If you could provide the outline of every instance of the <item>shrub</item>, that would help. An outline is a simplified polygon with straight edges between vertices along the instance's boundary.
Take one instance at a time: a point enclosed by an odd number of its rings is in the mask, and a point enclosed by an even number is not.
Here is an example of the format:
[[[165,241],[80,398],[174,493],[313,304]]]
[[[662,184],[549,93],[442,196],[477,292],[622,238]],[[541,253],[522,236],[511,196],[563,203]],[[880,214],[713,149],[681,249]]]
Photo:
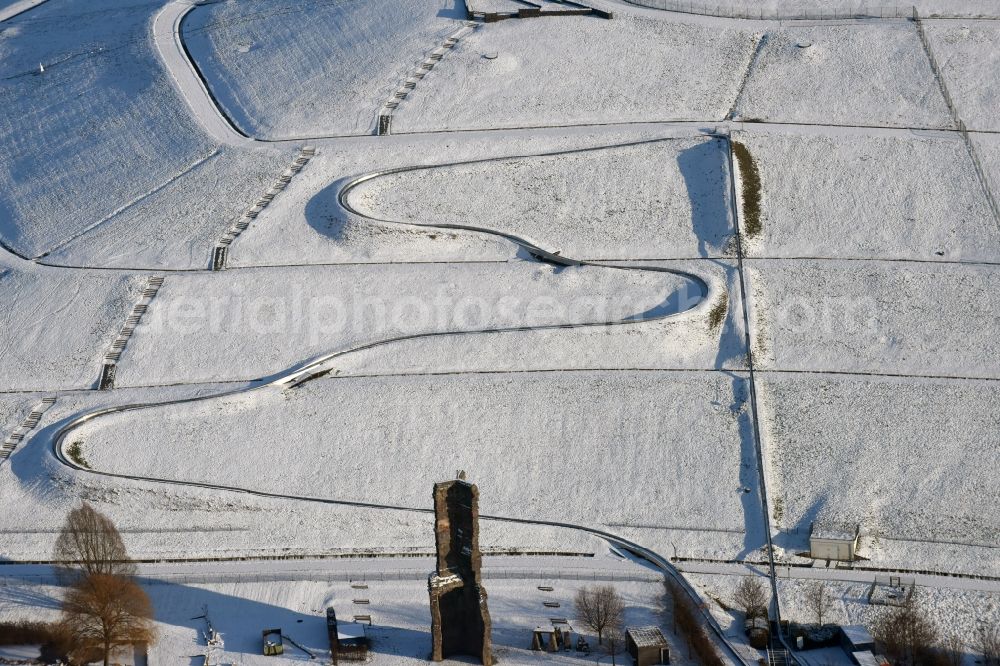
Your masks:
[[[84,468],[91,469],[85,458],[82,451],[82,441],[74,441],[69,445],[67,452],[68,457],[74,462]]]

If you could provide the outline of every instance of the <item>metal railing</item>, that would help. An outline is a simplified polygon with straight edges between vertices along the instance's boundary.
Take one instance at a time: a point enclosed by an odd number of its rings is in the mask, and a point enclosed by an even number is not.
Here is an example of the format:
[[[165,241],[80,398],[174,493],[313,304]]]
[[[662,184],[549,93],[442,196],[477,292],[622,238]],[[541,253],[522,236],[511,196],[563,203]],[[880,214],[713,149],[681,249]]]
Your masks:
[[[265,572],[218,572],[162,573],[138,574],[137,581],[144,585],[174,585],[224,583],[248,584],[293,581],[336,582],[426,581],[432,568],[414,568],[379,571],[296,570]],[[665,579],[664,574],[653,571],[617,571],[594,569],[545,569],[483,568],[482,575],[484,580],[569,581],[631,582],[657,584],[662,584]],[[49,585],[58,586],[62,584],[55,573],[16,573],[0,576],[0,587],[22,587],[26,585]]]
[[[887,5],[832,8],[823,8],[792,10],[774,8],[770,9],[752,5],[711,4],[686,0],[627,0],[628,3],[650,8],[681,13],[727,18],[761,20],[842,20],[879,18],[884,19],[911,19],[914,8],[909,5]]]

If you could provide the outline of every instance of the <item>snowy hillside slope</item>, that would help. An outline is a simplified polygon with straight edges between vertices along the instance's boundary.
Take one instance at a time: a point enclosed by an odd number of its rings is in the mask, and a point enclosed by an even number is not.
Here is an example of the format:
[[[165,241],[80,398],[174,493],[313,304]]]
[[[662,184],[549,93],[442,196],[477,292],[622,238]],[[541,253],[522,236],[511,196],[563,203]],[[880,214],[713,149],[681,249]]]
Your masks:
[[[1000,79],[1000,26],[991,21],[953,23],[948,21],[929,22],[927,31],[936,55],[941,63],[947,86],[966,125],[973,130],[1000,131],[1000,122],[997,118],[996,111],[1000,98],[998,91]]]
[[[747,369],[741,297],[735,263],[711,261],[631,262],[635,265],[659,265],[696,273],[706,279],[717,296],[700,304],[683,317],[622,326],[604,326],[552,331],[539,330],[404,341],[381,349],[364,351],[338,359],[333,365],[336,375],[418,374],[429,372],[470,372],[621,368],[652,369]],[[713,320],[712,311],[720,318]]]
[[[159,61],[149,35],[149,23],[162,3],[153,1],[128,4],[107,0],[46,3],[5,23],[0,36],[0,115],[0,178],[0,239],[25,255],[37,256],[63,243],[207,159],[215,149],[191,117]],[[40,75],[39,63],[46,67]]]
[[[699,291],[684,277],[668,274],[585,267],[557,268],[515,262],[444,266],[428,265],[336,266],[308,269],[226,271],[223,275],[174,276],[166,282],[135,332],[121,360],[117,381],[123,386],[254,379],[276,373],[310,357],[394,337],[422,333],[610,321],[669,312],[672,303],[699,299]]]
[[[746,263],[753,289],[752,301],[755,348],[760,368],[771,370],[881,373],[1000,379],[1000,320],[995,316],[1000,306],[1000,270],[990,265],[942,265],[933,263],[855,262],[804,260],[771,261],[753,260]]]
[[[1000,261],[1000,231],[990,211],[965,145],[957,135],[864,132],[844,134],[759,129],[749,124],[738,135],[758,163],[763,184],[761,232],[747,242],[748,256],[901,259],[932,261]]]
[[[114,272],[65,273],[53,271],[0,270],[0,300],[4,305],[0,315],[6,335],[0,344],[0,375],[4,377],[3,390],[43,390],[92,388],[99,376],[104,354],[123,324],[142,287],[142,278]]]
[[[696,23],[631,16],[626,12],[610,21],[593,17],[571,17],[548,20],[515,20],[486,25],[462,40],[400,105],[393,119],[394,131],[401,132],[484,128],[533,127],[588,123],[613,123],[676,120],[721,120],[727,115],[753,51],[753,32],[736,26],[711,27]],[[495,60],[483,55],[496,53]]]
[[[731,253],[732,224],[728,191],[728,161],[722,140],[682,139],[503,161],[482,162],[385,175],[366,182],[351,191],[348,202],[361,213],[382,220],[461,224],[474,216],[478,224],[530,238],[544,238],[549,247],[560,248],[568,256],[581,258],[628,259],[716,256]]]
[[[834,376],[817,374],[798,377],[767,373],[758,381],[768,413],[764,435],[771,453],[774,477],[771,490],[781,502],[780,528],[798,531],[805,538],[811,521],[823,519],[863,525],[870,536],[915,540],[941,540],[989,546],[1000,528],[1000,491],[994,481],[996,466],[1000,461],[996,406],[1000,400],[1000,386],[995,382]]]
[[[348,2],[251,0],[237,3],[214,3],[195,9],[184,21],[183,34],[189,49],[224,111],[249,135],[269,139],[324,135],[369,134],[374,127],[379,107],[391,96],[413,66],[462,24],[464,13],[437,0],[394,0],[390,2]]]
[[[234,221],[257,201],[292,160],[291,151],[263,147],[250,150],[228,147],[219,150],[208,159],[155,192],[109,218],[100,225],[44,257],[47,264],[71,266],[97,265],[104,267],[160,269],[203,269],[208,266],[213,248]]]
[[[228,1],[192,8],[183,34],[215,93],[240,125],[265,138],[301,136],[282,145],[248,139],[221,148],[201,135],[208,116],[223,123],[188,63],[151,45],[150,23],[163,1],[129,5],[53,0],[0,27],[0,100],[13,111],[0,119],[0,238],[61,268],[10,259],[1,270],[0,420],[51,392],[59,400],[30,439],[0,469],[0,557],[45,559],[67,510],[86,498],[121,525],[133,554],[151,558],[426,552],[433,546],[428,490],[462,468],[482,489],[483,511],[593,525],[675,558],[763,559],[767,515],[781,559],[800,565],[810,519],[859,522],[865,566],[1000,576],[995,536],[998,333],[998,231],[961,135],[948,129],[951,119],[911,21],[784,23],[677,15],[613,2],[616,18],[548,18],[480,25],[423,78],[396,111],[389,136],[370,136],[376,112],[417,61],[461,22],[451,1]],[[988,124],[991,72],[978,66],[966,41],[992,49],[992,27],[927,21],[961,117]],[[406,332],[573,322],[670,311],[692,306],[677,318],[617,326],[448,336],[389,344],[309,368],[331,373],[303,384],[250,388],[247,379],[286,377],[319,353]],[[585,531],[482,523],[484,547],[601,553],[608,548]],[[317,154],[232,244],[224,271],[206,270],[217,237],[283,168],[307,137]],[[112,390],[92,391],[103,353],[123,322],[150,267],[167,278],[126,348]],[[748,201],[735,202],[750,174],[732,172],[727,135],[747,146],[761,172],[762,231],[748,229]],[[502,233],[520,233],[562,257],[616,258],[615,269],[544,264]],[[59,427],[95,408],[146,405],[89,421],[55,446]],[[971,135],[995,188],[1000,154],[995,136]],[[191,627],[171,627],[164,658],[193,654]],[[343,188],[355,178],[396,168],[356,188],[340,206]],[[654,265],[689,272],[689,278],[637,272]],[[481,232],[415,226],[437,222],[482,227]],[[339,500],[396,505],[395,509],[334,505]],[[313,496],[262,498],[239,489]],[[768,481],[769,506],[761,505],[760,474]],[[106,472],[156,477],[159,481],[102,476]]]
[[[641,124],[622,127],[575,127],[523,131],[462,133],[462,141],[443,140],[437,135],[399,134],[381,137],[360,137],[338,140],[336,150],[320,150],[310,164],[230,247],[230,266],[295,265],[368,262],[505,261],[517,252],[510,242],[480,233],[381,223],[351,215],[340,206],[337,198],[348,179],[384,170],[439,165],[465,161],[585,150],[622,144],[678,138],[678,146],[701,134],[699,126],[671,127]],[[463,216],[460,203],[444,190],[425,192],[438,197],[433,201],[396,193],[396,201],[406,201],[412,207],[399,213],[406,219],[431,224],[444,217],[430,207],[454,214],[452,220],[476,225],[478,213],[469,209]],[[494,163],[483,163],[481,177],[463,186],[460,181],[440,183],[442,188],[465,186],[468,196],[475,195],[475,183],[496,192],[506,192],[503,205],[555,209],[547,195],[549,187],[535,186],[538,196],[527,199],[492,174],[511,173],[497,170]],[[585,161],[628,190],[617,197],[640,196],[637,189],[651,183],[647,170],[633,169],[634,161],[616,173],[610,170],[604,155],[616,152],[610,148],[608,153],[594,152],[595,159]],[[710,165],[686,159],[683,163],[665,162],[664,175],[669,171],[669,181],[656,185],[660,189],[677,193],[689,187],[706,197],[715,190],[690,180],[681,183],[682,168],[711,174]],[[578,172],[566,168],[552,172],[554,183],[568,183],[566,195],[600,205],[586,187],[599,185]],[[590,258],[607,257],[612,249],[600,225],[592,225],[587,243],[595,252]],[[498,224],[497,230],[513,232],[524,224],[511,216],[494,215],[486,222]],[[536,224],[539,242],[548,243],[549,230]],[[721,224],[714,218],[700,221],[699,228]],[[659,219],[660,210],[639,216]],[[568,208],[572,202],[564,197],[563,206]],[[673,253],[661,242],[662,252]],[[709,203],[703,210],[718,210]],[[416,187],[413,176],[406,185]],[[475,200],[483,203],[483,192]]]
[[[155,416],[141,427],[144,441],[171,442],[170,453],[150,448],[148,456],[134,451],[130,443],[138,434],[135,421],[124,414],[81,428],[74,436],[83,443],[84,456],[98,469],[221,483],[301,494],[320,494],[353,501],[382,496],[402,505],[421,506],[433,481],[463,469],[479,483],[482,512],[593,524],[627,520],[646,525],[674,525],[741,531],[746,521],[740,486],[753,483],[745,378],[708,372],[672,373],[653,372],[511,374],[316,380],[291,393],[273,392],[155,410]],[[231,457],[224,470],[211,463],[220,447]],[[716,499],[710,505],[700,499],[707,493]],[[254,453],[269,442],[267,456]]]
[[[779,122],[930,128],[951,127],[951,120],[916,30],[910,22],[880,22],[869,24],[770,28],[736,107],[736,117],[748,120]]]

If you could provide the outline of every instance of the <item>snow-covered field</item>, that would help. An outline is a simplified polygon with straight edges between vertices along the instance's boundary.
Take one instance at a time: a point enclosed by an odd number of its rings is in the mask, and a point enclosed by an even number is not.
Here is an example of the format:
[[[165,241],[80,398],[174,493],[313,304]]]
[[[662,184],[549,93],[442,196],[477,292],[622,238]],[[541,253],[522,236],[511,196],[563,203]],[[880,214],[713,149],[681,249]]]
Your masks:
[[[738,27],[705,26],[700,23],[632,16],[623,11],[611,21],[594,17],[565,17],[549,20],[512,20],[486,25],[463,39],[398,107],[393,122],[394,132],[487,128],[556,126],[566,124],[644,122],[659,120],[721,120],[728,113],[754,48],[753,34]],[[600,48],[575,48],[574,44],[600,45]]]
[[[563,330],[512,331],[498,334],[457,336],[408,340],[377,349],[360,351],[337,359],[334,367],[339,375],[396,374],[416,374],[428,372],[467,372],[605,369],[620,368],[649,369],[746,369],[742,308],[737,273],[733,264],[717,264],[713,261],[675,261],[654,264],[696,273],[706,278],[719,295],[713,300],[704,302],[682,317],[618,326],[602,326]],[[704,314],[718,307],[724,309],[725,315],[717,324],[707,321]]]
[[[377,113],[415,65],[460,25],[465,13],[437,0],[394,0],[390,2],[327,2],[320,0],[254,0],[207,4],[194,10],[184,21],[183,33],[190,51],[218,101],[237,126],[250,135],[270,139],[370,133],[375,126]]]
[[[958,109],[959,115],[971,130],[1000,130],[1000,123],[996,116],[996,109],[1000,99],[997,92],[1000,85],[1000,27],[990,21],[968,22],[937,21],[929,24],[927,32],[936,56],[942,68],[948,89]]]
[[[338,195],[349,178],[387,170],[439,165],[474,160],[512,158],[557,152],[576,151],[647,141],[662,141],[666,145],[688,141],[705,129],[698,126],[674,127],[646,124],[622,127],[582,127],[504,132],[463,132],[463,141],[442,141],[438,135],[399,135],[343,139],[332,150],[321,148],[309,165],[230,247],[230,266],[293,265],[329,263],[448,261],[453,262],[507,260],[518,252],[512,243],[478,233],[382,223],[348,214],[338,203]],[[671,180],[657,186],[669,192],[705,193],[699,184],[679,181],[682,166],[699,171],[706,166],[668,163]],[[621,165],[622,174],[608,174],[633,194],[651,182],[638,165]],[[555,170],[556,182],[571,181],[566,197],[596,199],[586,193],[581,173]],[[588,244],[596,252],[590,258],[609,257],[614,248],[608,236],[593,228]],[[443,206],[443,210],[461,211],[459,206],[425,199],[413,202],[414,210],[407,213],[408,218],[420,211],[431,212],[433,206]],[[495,189],[504,187],[492,173],[511,173],[500,169],[500,162],[484,163],[482,179]],[[597,151],[589,166],[608,171],[608,151]],[[498,231],[514,231],[520,223],[507,217],[488,220],[499,225]],[[456,213],[459,220],[472,225],[487,223],[470,212],[463,218]],[[554,211],[543,189],[533,203]],[[538,229],[538,242],[553,246],[545,229]],[[445,221],[427,213],[418,221],[429,224]],[[516,192],[509,192],[511,205],[519,205]],[[719,225],[715,218],[705,224]],[[406,184],[414,185],[412,176]]]
[[[763,187],[761,233],[746,244],[748,256],[907,259],[935,261],[997,261],[1000,257],[1000,232],[988,206],[965,145],[958,135],[871,132],[845,134],[756,129],[755,125],[746,125],[736,138],[745,144],[759,165]]]
[[[878,543],[882,537],[906,541],[995,546],[1000,524],[1000,490],[994,480],[1000,459],[996,407],[1000,402],[1000,386],[995,382],[825,375],[794,376],[766,373],[757,382],[764,407],[762,434],[769,452],[769,490],[776,515],[775,527],[799,533],[798,549],[805,550],[810,523],[819,519],[839,524],[861,524],[862,532],[874,539],[863,555],[878,564],[882,557]],[[1000,572],[995,561],[953,561],[952,565],[970,573],[987,569]]]
[[[93,388],[98,379],[104,353],[116,336],[143,286],[140,278],[116,272],[101,271],[68,273],[51,270],[4,268],[0,265],[0,321],[9,333],[0,344],[0,369],[4,391],[47,390]]]
[[[745,267],[752,286],[751,304],[755,359],[762,369],[789,371],[838,371],[1000,379],[1000,273],[993,265],[866,261],[806,260],[750,260]]]
[[[894,127],[951,127],[950,116],[915,28],[908,22],[878,22],[869,24],[771,28],[764,36],[765,40],[736,107],[736,116],[746,120],[839,125],[872,125]]]
[[[507,231],[529,239],[542,239],[548,248],[561,248],[564,255],[579,258],[628,259],[731,255],[732,227],[728,161],[725,143],[721,140],[679,139],[533,157],[473,163],[389,174],[367,181],[350,191],[348,202],[358,211],[375,219],[406,222],[468,224],[474,218],[475,224]]]
[[[0,256],[0,440],[9,436],[44,395],[58,400],[0,470],[0,560],[46,559],[68,509],[84,498],[116,520],[133,555],[148,559],[407,554],[422,562],[433,550],[430,486],[463,470],[480,486],[483,514],[562,522],[612,532],[670,557],[763,560],[767,515],[781,561],[802,565],[808,526],[817,517],[861,524],[863,567],[1000,576],[997,470],[1000,423],[1000,229],[947,109],[912,21],[775,22],[677,14],[598,0],[615,18],[551,17],[486,23],[463,35],[394,109],[391,136],[371,136],[377,114],[424,58],[464,24],[460,4],[442,0],[229,0],[191,8],[180,34],[208,83],[204,90],[169,28],[187,6],[166,1],[52,0],[7,21],[0,4],[0,241],[37,262]],[[227,636],[227,661],[255,664],[261,627],[283,625],[311,645],[322,640],[320,614],[327,603],[348,607],[354,591],[337,577],[304,580],[249,584],[196,578],[151,586],[164,636],[150,657],[165,663],[200,653],[194,617],[207,602]],[[961,117],[974,129],[994,129],[996,34],[988,22],[928,20],[927,30]],[[561,571],[622,561],[586,529],[517,524],[482,520],[488,570],[519,559],[498,552],[552,553],[545,566]],[[378,663],[411,663],[427,656],[426,581],[409,579],[371,586]],[[532,627],[546,619],[536,585],[487,577],[497,645],[505,663],[554,663],[526,650]],[[1000,614],[991,581],[957,578],[966,589],[922,593],[943,628]],[[278,178],[305,143],[317,152],[230,246],[225,271],[207,271],[213,246]],[[153,270],[166,278],[122,353],[113,390],[94,391],[102,360]],[[726,133],[748,146],[761,175],[761,232],[747,234],[748,201],[733,202],[750,174],[733,174]],[[49,590],[0,586],[0,619],[53,612]],[[285,376],[321,355],[401,335],[434,334],[329,358],[316,368],[330,373],[297,386],[251,383]],[[52,452],[59,427],[94,409],[145,406],[90,420],[68,434],[82,469],[69,469]],[[659,584],[626,582],[632,622],[658,622]],[[993,191],[1000,190],[1000,141],[972,134]],[[555,267],[518,246],[515,235],[567,258],[603,261],[607,266]],[[860,583],[841,580],[843,619],[869,621]],[[786,617],[802,615],[799,583],[780,581]],[[726,600],[732,577],[706,575],[705,589]],[[754,376],[763,460],[758,461],[750,398]],[[766,0],[760,9],[815,7],[815,0]],[[210,93],[247,135],[243,138],[216,113]],[[679,316],[621,326],[606,322],[673,313]],[[576,584],[556,584],[564,615]],[[948,3],[955,13],[983,11],[984,2]],[[354,565],[326,558],[325,571],[348,572]],[[764,472],[771,506],[761,507],[760,473]],[[526,327],[583,323],[601,325],[541,330]],[[942,0],[920,0],[921,10],[943,9]],[[346,184],[377,173],[344,196]]]
[[[124,5],[116,0],[68,0],[42,4],[4,24],[0,39],[0,143],[0,239],[23,254],[35,256],[60,245],[204,161],[215,148],[201,132],[160,64],[148,34],[148,25],[161,3],[155,0]]]
[[[160,189],[109,218],[100,225],[45,257],[46,263],[68,266],[88,266],[165,269],[205,269],[209,264],[213,247],[233,222],[266,191],[292,160],[290,152],[264,149],[247,150],[225,148]]]
[[[443,266],[422,264],[243,270],[214,275],[169,276],[132,337],[119,365],[118,382],[121,386],[254,379],[271,375],[324,352],[343,351],[389,338],[430,333],[607,322],[663,315],[698,304],[701,292],[685,277],[666,273],[623,270],[591,266],[556,268],[548,265],[513,262]],[[688,325],[701,328],[701,322]]]
[[[651,527],[676,525],[740,531],[745,523],[742,486],[755,487],[745,378],[710,372],[606,372],[355,378],[313,381],[291,392],[275,391],[152,410],[140,436],[147,442],[171,442],[169,454],[154,446],[145,454],[135,451],[136,423],[128,413],[74,431],[88,462],[97,469],[158,477],[203,481],[266,490],[408,506],[424,507],[430,485],[462,468],[479,483],[482,513],[596,524],[627,522]],[[223,468],[213,462],[223,449],[229,460]],[[715,498],[710,505],[702,501],[703,492]]]

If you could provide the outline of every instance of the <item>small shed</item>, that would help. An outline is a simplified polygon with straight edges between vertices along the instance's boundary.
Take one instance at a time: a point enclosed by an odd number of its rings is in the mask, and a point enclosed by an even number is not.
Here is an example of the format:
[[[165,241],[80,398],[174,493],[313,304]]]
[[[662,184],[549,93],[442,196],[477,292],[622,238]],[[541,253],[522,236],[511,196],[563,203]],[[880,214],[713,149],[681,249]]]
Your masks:
[[[669,650],[667,642],[659,628],[654,626],[628,628],[626,632],[626,650],[632,657],[636,666],[650,666],[662,664],[669,664]]]
[[[855,560],[860,531],[858,524],[850,525],[818,522],[811,525],[810,536],[810,556],[815,559],[843,561],[851,561]]]

